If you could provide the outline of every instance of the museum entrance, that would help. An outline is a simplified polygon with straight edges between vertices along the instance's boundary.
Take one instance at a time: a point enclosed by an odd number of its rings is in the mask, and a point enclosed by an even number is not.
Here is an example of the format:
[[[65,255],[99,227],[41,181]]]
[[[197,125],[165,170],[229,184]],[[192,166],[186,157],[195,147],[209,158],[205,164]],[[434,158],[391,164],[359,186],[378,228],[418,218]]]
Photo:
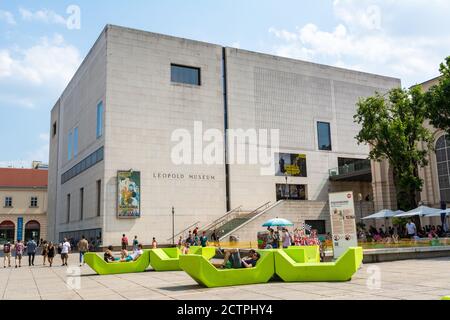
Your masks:
[[[27,222],[25,226],[25,240],[28,241],[31,239],[34,239],[37,243],[40,239],[40,223],[34,220],[30,220],[32,221]]]
[[[15,238],[15,226],[13,222],[9,221],[4,221],[0,223],[0,244],[3,244],[9,241],[9,242],[13,242]]]

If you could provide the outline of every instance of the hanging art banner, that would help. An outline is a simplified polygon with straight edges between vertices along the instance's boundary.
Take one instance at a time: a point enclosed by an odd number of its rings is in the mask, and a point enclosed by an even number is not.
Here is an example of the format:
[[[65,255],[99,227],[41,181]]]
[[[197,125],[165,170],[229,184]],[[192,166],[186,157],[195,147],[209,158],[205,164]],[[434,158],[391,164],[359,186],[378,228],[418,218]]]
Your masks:
[[[355,247],[358,245],[357,238],[354,203],[353,192],[329,193],[330,212],[334,257],[336,259],[340,256],[350,247]]]
[[[118,202],[117,206],[118,210],[117,215],[118,218],[138,218],[141,216],[140,205],[141,195],[140,176],[140,172],[136,171],[119,171],[117,175],[118,189]]]

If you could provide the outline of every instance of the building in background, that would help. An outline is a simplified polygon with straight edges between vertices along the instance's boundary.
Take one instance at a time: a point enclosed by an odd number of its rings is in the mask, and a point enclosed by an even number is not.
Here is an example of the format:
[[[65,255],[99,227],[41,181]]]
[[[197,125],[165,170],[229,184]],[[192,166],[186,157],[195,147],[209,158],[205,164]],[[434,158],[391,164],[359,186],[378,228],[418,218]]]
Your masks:
[[[0,245],[7,241],[28,240],[33,238],[37,241],[42,238],[46,240],[47,234],[47,196],[48,174],[48,170],[4,168],[0,168]]]
[[[401,86],[398,79],[338,68],[126,28],[107,25],[51,112],[49,180],[49,240],[58,240],[66,236],[78,239],[83,233],[89,238],[101,237],[104,245],[118,245],[122,234],[137,235],[142,242],[149,243],[154,236],[162,243],[171,241],[173,223],[176,234],[195,224],[205,229],[228,212],[227,219],[233,218],[227,227],[219,226],[223,233],[232,232],[250,218],[269,210],[270,214],[288,217],[298,226],[305,222],[320,229],[322,233],[329,231],[328,193],[334,191],[352,191],[362,199],[359,203],[362,215],[373,211],[370,164],[367,160],[368,146],[358,145],[355,139],[360,127],[352,121],[358,99]],[[260,164],[230,164],[232,150],[225,147],[219,158],[228,159],[228,164],[206,164],[193,157],[192,164],[178,164],[173,161],[172,152],[175,145],[172,135],[181,128],[193,136],[198,129],[201,136],[207,129],[216,129],[223,134],[227,130],[280,129],[280,151],[274,154],[275,172],[262,176]],[[260,147],[267,142],[246,140],[240,144],[245,147]]]

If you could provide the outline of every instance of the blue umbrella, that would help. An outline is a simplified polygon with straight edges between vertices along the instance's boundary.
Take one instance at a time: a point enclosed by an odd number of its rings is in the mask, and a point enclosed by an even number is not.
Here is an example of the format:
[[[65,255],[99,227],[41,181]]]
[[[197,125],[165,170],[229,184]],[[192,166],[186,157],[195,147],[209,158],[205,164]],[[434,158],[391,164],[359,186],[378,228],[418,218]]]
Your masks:
[[[276,219],[271,219],[264,223],[263,226],[264,227],[277,227],[290,226],[294,226],[294,224],[288,220],[286,219],[278,218],[274,218]]]

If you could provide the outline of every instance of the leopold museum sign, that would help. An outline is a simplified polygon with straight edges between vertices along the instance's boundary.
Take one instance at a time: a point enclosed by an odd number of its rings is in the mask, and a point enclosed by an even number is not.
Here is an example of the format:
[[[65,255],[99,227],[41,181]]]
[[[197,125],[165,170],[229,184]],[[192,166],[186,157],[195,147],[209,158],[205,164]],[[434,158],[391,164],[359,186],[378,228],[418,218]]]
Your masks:
[[[154,172],[153,174],[153,178],[159,180],[215,180],[215,176],[213,175],[202,174],[198,173],[192,174],[174,173],[166,172]]]

